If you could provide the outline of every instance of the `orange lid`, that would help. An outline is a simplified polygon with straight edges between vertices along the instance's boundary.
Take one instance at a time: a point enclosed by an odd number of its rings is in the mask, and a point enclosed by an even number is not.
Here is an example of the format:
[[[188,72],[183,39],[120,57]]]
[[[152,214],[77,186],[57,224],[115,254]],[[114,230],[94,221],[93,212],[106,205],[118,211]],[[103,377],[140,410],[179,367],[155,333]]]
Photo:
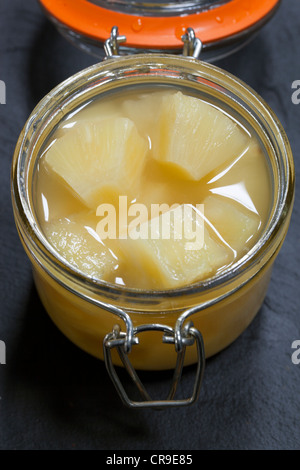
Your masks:
[[[104,42],[109,36],[113,26],[118,26],[119,33],[126,36],[126,46],[147,49],[178,49],[182,47],[181,37],[185,32],[186,28],[190,27],[194,29],[196,36],[200,38],[203,44],[214,42],[239,34],[268,18],[279,4],[281,0],[232,0],[207,10],[181,16],[141,16],[119,12],[99,6],[87,0],[40,0],[40,2],[50,16],[67,27],[80,34],[99,41]]]

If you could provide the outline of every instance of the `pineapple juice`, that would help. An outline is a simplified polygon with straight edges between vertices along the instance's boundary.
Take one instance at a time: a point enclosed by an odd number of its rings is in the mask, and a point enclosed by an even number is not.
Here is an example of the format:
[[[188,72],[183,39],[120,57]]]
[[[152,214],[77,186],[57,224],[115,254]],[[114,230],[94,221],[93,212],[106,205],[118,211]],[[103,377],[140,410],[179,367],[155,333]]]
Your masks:
[[[117,241],[108,238],[99,244],[96,228],[101,218],[97,217],[97,208],[102,204],[110,204],[116,209],[115,238],[120,236],[120,218],[130,223],[134,216],[120,215],[120,203],[123,197],[123,209],[129,211],[131,205],[140,204],[145,207],[146,218],[151,219],[152,207],[157,207],[163,212],[175,204],[197,205],[203,204],[204,217],[208,219],[213,238],[228,246],[230,253],[226,264],[213,269],[211,275],[228,267],[247,252],[256,241],[267,219],[270,205],[270,180],[266,159],[254,135],[239,123],[234,123],[243,137],[242,143],[235,151],[234,136],[230,144],[229,155],[199,179],[193,179],[193,167],[189,175],[186,168],[179,163],[153,157],[153,141],[158,141],[156,124],[159,108],[166,98],[172,100],[177,92],[168,89],[158,92],[131,92],[131,96],[116,96],[90,103],[63,121],[56,130],[47,146],[39,166],[36,179],[36,203],[38,216],[44,230],[57,250],[79,269],[86,267],[76,260],[73,253],[68,251],[68,244],[72,244],[72,227],[83,227],[82,242],[87,255],[89,242],[93,243],[91,251],[106,245],[114,254],[113,268],[103,272],[103,280],[132,288],[157,289],[171,287],[161,284],[162,279],[153,279],[146,271],[144,278],[137,274],[134,261],[119,249]],[[138,157],[144,160],[141,171],[136,175],[136,162],[116,180],[111,182],[104,177],[104,181],[96,182],[95,197],[83,199],[82,193],[55,168],[47,163],[47,156],[72,131],[72,138],[67,143],[71,146],[57,151],[57,159],[68,159],[65,170],[78,176],[84,186],[85,173],[89,172],[90,161],[83,162],[82,168],[74,162],[74,154],[78,153],[78,159],[85,160],[85,153],[91,152],[91,159],[97,159],[100,146],[107,145],[105,159],[110,159],[110,150],[121,155],[122,137],[117,133],[124,130],[124,126],[107,136],[90,148],[85,148],[82,139],[93,139],[90,126],[96,124],[100,129],[108,122],[124,118],[133,122],[137,131],[136,137],[144,139],[145,146]],[[195,145],[191,140],[195,136],[191,135],[183,136],[183,140],[188,140],[186,152]],[[117,159],[112,164],[111,173],[116,173],[121,162]],[[171,141],[183,129],[172,127]],[[195,160],[201,161],[203,151],[197,147]],[[78,132],[82,149],[74,142],[73,137]],[[96,265],[87,275],[99,276]],[[217,110],[221,120],[228,117],[221,110]],[[98,169],[92,169],[92,177],[101,170],[101,161]],[[116,141],[116,145],[109,148],[109,139]],[[189,116],[188,100],[184,112]],[[80,250],[78,238],[76,247],[79,256]],[[201,271],[194,281],[201,280]],[[139,222],[143,222],[143,215],[139,214]],[[182,161],[188,155],[181,153]],[[90,187],[89,177],[85,183]],[[165,142],[154,142],[163,146]],[[102,219],[108,226],[110,221]],[[97,265],[97,257],[92,260]],[[128,248],[134,248],[132,242]]]
[[[140,89],[91,101],[65,118],[54,131],[45,146],[35,176],[34,189],[37,217],[45,234],[55,250],[68,264],[92,279],[127,288],[158,291],[185,287],[222,274],[248,253],[257,241],[268,219],[271,202],[271,190],[270,173],[266,157],[255,134],[246,124],[213,103],[168,87],[157,91]],[[93,306],[86,307],[80,298],[76,298],[37,273],[36,284],[43,302],[53,320],[70,339],[93,355],[102,357],[100,340],[118,321],[104,310],[101,319],[97,318],[100,309]],[[214,354],[233,341],[250,322],[260,307],[268,285],[271,270],[269,265],[256,278],[229,299],[199,315],[207,356]],[[154,204],[160,206],[160,222],[168,213],[175,214],[173,205],[192,207],[191,221],[196,227],[202,221],[204,237],[202,249],[189,252],[185,250],[187,240],[184,236],[176,238],[174,223],[168,240],[156,239],[132,239],[130,228],[121,226],[120,200],[126,196],[128,212],[135,203],[147,208],[143,213],[134,212],[140,226],[152,227],[151,210]],[[145,369],[173,367],[176,355],[172,349],[162,362],[161,354],[166,345],[159,346],[148,356],[154,333],[150,332],[144,335],[137,355],[132,353],[135,367]],[[101,239],[97,226],[102,219],[97,214],[97,208],[105,203],[115,208],[116,237]],[[174,308],[173,301],[162,303],[160,313],[143,315],[143,323],[167,323],[174,326],[180,307]],[[189,347],[187,362],[194,363],[196,351]],[[132,319],[135,325],[141,320],[136,318],[133,304]],[[133,222],[135,217],[127,215],[127,224]],[[206,293],[200,301],[210,300]],[[196,211],[197,205],[202,205],[203,211]],[[107,229],[112,218],[106,218]],[[242,308],[245,315],[239,316]]]

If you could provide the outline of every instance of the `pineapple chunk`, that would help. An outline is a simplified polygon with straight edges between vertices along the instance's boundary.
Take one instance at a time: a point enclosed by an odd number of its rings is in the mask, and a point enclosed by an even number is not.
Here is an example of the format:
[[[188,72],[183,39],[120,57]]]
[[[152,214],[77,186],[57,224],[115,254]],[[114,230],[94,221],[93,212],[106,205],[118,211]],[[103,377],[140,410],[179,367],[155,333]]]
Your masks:
[[[179,91],[175,94],[169,96],[164,99],[157,123],[157,131],[153,141],[153,157],[160,161],[178,166],[186,178],[198,181],[221,165],[239,156],[249,145],[250,137],[231,119],[219,110],[197,98],[184,95]]]
[[[80,213],[67,218],[61,218],[46,224],[44,228],[45,234],[49,241],[65,260],[83,273],[95,279],[102,279],[114,269],[117,263],[114,254],[104,244],[97,235],[96,228],[97,221],[95,216]]]
[[[175,91],[171,90],[165,89],[156,92],[141,94],[134,98],[130,99],[126,99],[122,105],[122,111],[125,116],[134,121],[138,129],[139,133],[147,138],[149,136],[151,140],[154,126],[157,120],[157,112],[161,107],[164,97],[173,95]]]
[[[244,252],[247,252],[249,248],[248,244],[257,233],[260,226],[260,219],[258,215],[244,207],[243,205],[232,200],[221,196],[208,196],[204,201],[204,215],[215,228],[230,247],[240,255]]]
[[[63,121],[62,125],[57,128],[55,134],[56,138],[61,137],[67,133],[73,127],[78,125],[78,123],[83,124],[87,124],[92,121],[98,122],[109,119],[121,117],[120,107],[116,103],[111,100],[104,100],[100,102],[100,100],[95,100],[95,102],[89,104],[79,109],[76,113],[71,115],[70,117]]]
[[[214,275],[216,271],[229,263],[232,257],[231,250],[214,240],[210,235],[209,231],[204,225],[203,214],[192,205],[181,205],[147,221],[141,224],[138,231],[140,235],[138,239],[135,230],[129,230],[127,239],[119,240],[120,246],[123,252],[123,256],[134,268],[135,276],[144,281],[148,288],[176,288],[205,278]]]
[[[139,135],[133,122],[125,118],[113,118],[103,121],[83,121],[69,130],[65,135],[54,142],[45,155],[45,163],[67,183],[75,193],[88,207],[95,209],[100,203],[99,196],[104,189],[108,187],[113,188],[120,193],[125,192],[139,180],[143,168],[148,147],[148,142]]]

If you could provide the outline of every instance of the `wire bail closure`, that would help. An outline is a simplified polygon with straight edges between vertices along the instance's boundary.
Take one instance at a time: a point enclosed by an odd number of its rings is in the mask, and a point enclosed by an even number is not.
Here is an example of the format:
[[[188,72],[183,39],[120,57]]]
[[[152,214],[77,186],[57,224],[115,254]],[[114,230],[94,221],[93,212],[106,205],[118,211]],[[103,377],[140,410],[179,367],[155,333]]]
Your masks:
[[[141,325],[134,328],[129,316],[123,312],[127,316],[122,319],[126,320],[127,332],[122,332],[119,325],[115,325],[112,332],[106,335],[103,342],[103,349],[105,365],[110,376],[123,403],[131,408],[154,408],[159,409],[169,407],[191,405],[198,399],[203,378],[205,365],[205,354],[203,338],[200,332],[196,329],[190,320],[184,327],[183,324],[186,318],[200,308],[197,307],[186,311],[178,318],[174,329],[170,326],[158,324],[151,324]],[[168,344],[174,344],[177,354],[177,358],[170,390],[166,399],[160,400],[153,400],[145,388],[132,365],[128,356],[131,350],[132,346],[139,344],[138,334],[147,331],[159,331],[163,332],[162,342]],[[193,391],[191,397],[182,399],[174,399],[181,378],[185,355],[186,347],[196,344],[197,350],[197,365]],[[116,348],[125,369],[128,373],[141,395],[143,401],[134,401],[129,398],[118,376],[112,360],[111,349]],[[118,308],[118,316],[121,312]]]
[[[192,57],[198,59],[202,50],[203,45],[200,39],[196,37],[194,30],[190,27],[188,27],[185,34],[181,38],[184,44],[183,47],[182,55],[188,57]],[[126,42],[126,36],[122,35],[119,35],[118,26],[113,26],[111,30],[111,34],[109,38],[104,42],[105,59],[116,58],[120,57],[119,48],[120,50],[120,44]]]

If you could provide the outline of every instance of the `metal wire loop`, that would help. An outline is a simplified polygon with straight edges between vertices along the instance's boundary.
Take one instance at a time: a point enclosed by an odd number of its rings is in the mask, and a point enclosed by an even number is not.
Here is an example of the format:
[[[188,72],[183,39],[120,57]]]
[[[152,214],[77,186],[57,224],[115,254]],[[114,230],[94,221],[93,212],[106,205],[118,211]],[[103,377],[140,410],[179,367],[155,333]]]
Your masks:
[[[111,34],[110,38],[107,39],[104,44],[104,50],[107,58],[119,57],[119,45],[124,42],[126,41],[126,36],[122,35],[120,36],[118,31],[118,27],[114,26],[111,30]]]
[[[145,388],[138,376],[129,359],[125,349],[127,334],[121,331],[119,325],[115,325],[112,332],[104,337],[103,348],[105,364],[109,374],[123,403],[129,407],[134,408],[159,408],[189,405],[195,402],[198,398],[203,377],[205,362],[205,355],[203,339],[201,333],[193,327],[193,323],[189,321],[182,329],[182,334],[180,337],[180,347],[177,352],[177,358],[170,390],[165,400],[153,400]],[[174,399],[181,377],[183,369],[186,347],[191,346],[196,342],[197,348],[197,366],[194,386],[192,394],[190,398],[180,399]],[[138,389],[143,400],[141,401],[134,401],[129,398],[118,376],[112,361],[111,349],[116,348],[125,369]],[[163,343],[172,343],[176,345],[176,337],[175,330],[169,326],[158,324],[146,324],[133,328],[132,346],[139,343],[138,335],[146,331],[163,331]]]
[[[195,58],[199,58],[203,45],[200,39],[196,37],[195,33],[193,29],[193,28],[188,28],[187,27],[186,32],[181,38],[184,44],[183,49],[183,55],[186,56]]]

